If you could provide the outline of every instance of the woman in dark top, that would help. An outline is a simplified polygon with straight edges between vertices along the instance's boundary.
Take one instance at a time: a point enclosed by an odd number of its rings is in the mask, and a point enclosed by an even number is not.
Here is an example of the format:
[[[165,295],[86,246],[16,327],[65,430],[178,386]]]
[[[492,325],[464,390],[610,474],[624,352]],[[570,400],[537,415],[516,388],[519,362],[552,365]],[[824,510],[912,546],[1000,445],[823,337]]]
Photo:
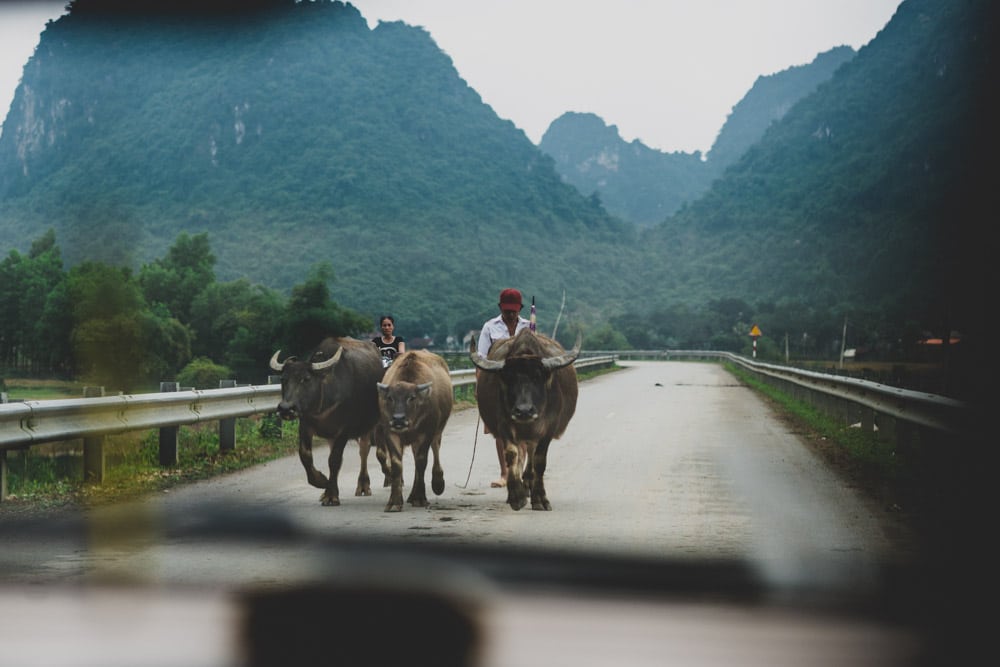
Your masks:
[[[406,351],[405,343],[405,339],[394,334],[394,318],[390,315],[382,315],[379,321],[381,335],[373,338],[372,341],[376,346],[382,356],[384,367],[388,367],[394,360],[397,355]]]

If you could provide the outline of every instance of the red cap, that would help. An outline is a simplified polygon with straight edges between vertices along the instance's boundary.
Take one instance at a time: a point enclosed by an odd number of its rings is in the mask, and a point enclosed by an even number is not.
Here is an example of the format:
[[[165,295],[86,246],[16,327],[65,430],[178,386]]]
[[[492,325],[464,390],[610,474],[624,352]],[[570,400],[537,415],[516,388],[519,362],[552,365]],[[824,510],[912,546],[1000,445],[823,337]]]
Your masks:
[[[511,310],[520,311],[522,308],[522,294],[517,290],[512,288],[508,288],[500,291],[499,304],[501,310]]]

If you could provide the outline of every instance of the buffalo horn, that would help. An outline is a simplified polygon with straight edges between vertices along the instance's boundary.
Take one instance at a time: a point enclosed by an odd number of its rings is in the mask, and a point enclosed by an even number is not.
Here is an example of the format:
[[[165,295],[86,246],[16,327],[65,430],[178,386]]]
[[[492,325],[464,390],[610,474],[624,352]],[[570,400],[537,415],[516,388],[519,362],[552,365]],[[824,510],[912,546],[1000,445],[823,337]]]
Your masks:
[[[504,361],[489,360],[478,354],[476,341],[474,339],[470,341],[469,353],[470,359],[477,368],[488,371],[496,371],[502,369],[504,365]]]
[[[341,358],[344,347],[339,347],[337,351],[330,359],[320,362],[315,362],[311,364],[312,369],[315,371],[323,370],[336,364]]]
[[[280,349],[275,352],[270,361],[270,367],[276,371],[281,372],[284,366],[284,362],[280,363],[278,361]]]
[[[546,358],[542,360],[542,366],[548,370],[555,370],[572,364],[577,358],[581,348],[582,340],[582,336],[579,332],[574,347],[570,351],[558,356]]]
[[[492,360],[484,358],[476,352],[470,352],[470,358],[476,367],[485,371],[498,371],[504,367],[505,361],[503,360]]]

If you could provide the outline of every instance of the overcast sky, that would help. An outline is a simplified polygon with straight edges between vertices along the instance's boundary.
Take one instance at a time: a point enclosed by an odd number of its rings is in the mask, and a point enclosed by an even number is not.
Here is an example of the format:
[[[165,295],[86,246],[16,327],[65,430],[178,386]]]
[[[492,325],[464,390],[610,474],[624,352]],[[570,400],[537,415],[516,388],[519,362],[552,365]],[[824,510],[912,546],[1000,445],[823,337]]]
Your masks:
[[[617,128],[626,141],[638,140],[661,151],[707,152],[733,106],[748,92],[757,77],[809,62],[818,54],[841,44],[860,49],[885,27],[901,0],[570,0],[357,0],[353,3],[373,27],[381,20],[400,20],[426,29],[463,77],[501,117],[513,121],[536,145],[551,122],[566,111],[595,113]],[[48,20],[61,16],[65,1],[0,2],[0,112],[5,117],[22,72]]]

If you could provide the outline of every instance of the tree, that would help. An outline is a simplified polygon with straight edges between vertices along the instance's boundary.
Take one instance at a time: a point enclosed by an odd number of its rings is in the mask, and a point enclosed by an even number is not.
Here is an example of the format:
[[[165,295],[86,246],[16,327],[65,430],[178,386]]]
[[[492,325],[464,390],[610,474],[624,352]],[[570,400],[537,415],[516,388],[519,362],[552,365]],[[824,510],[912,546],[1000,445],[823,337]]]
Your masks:
[[[629,348],[629,344],[624,335],[612,328],[611,324],[604,324],[594,330],[587,333],[584,338],[582,347],[589,350],[620,350]]]
[[[263,382],[268,374],[267,361],[278,344],[276,332],[281,324],[285,306],[284,299],[276,292],[242,279],[232,282],[211,284],[193,300],[191,310],[191,326],[194,332],[193,351],[195,355],[221,361],[240,381]]]
[[[283,337],[286,349],[304,352],[313,348],[327,336],[353,336],[370,329],[371,324],[367,318],[353,311],[341,307],[330,299],[330,293],[328,285],[334,278],[332,267],[326,262],[313,265],[306,281],[292,288],[291,295],[285,310],[283,325]]]
[[[90,262],[73,267],[67,277],[67,302],[72,310],[72,330],[70,338],[76,371],[86,379],[128,392],[144,383],[152,382],[167,374],[171,375],[190,358],[190,341],[187,329],[165,311],[148,308],[138,284],[129,269]]]
[[[47,352],[46,345],[50,338],[40,327],[48,296],[65,278],[60,250],[55,243],[55,233],[51,229],[32,243],[29,253],[25,256],[13,250],[0,264],[0,363],[21,368],[32,373],[38,373],[48,369],[49,356]]]
[[[215,281],[214,266],[217,258],[211,253],[207,232],[192,236],[181,232],[164,257],[142,267],[139,277],[139,281],[146,299],[150,304],[163,303],[174,317],[185,323],[190,322],[192,301],[205,289]]]

